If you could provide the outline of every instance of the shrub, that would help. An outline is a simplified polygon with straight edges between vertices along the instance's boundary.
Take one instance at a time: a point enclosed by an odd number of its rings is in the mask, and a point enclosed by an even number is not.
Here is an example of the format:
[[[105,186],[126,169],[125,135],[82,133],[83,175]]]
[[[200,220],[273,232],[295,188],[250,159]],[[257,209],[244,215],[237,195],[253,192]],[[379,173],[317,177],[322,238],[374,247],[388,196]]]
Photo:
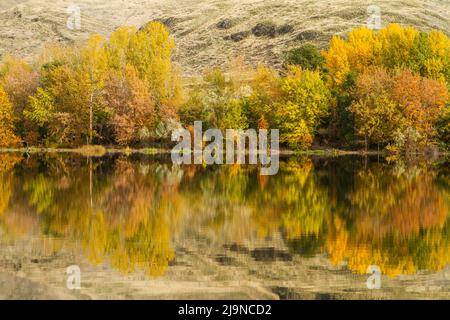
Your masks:
[[[291,49],[287,54],[285,63],[288,65],[295,65],[300,66],[304,69],[314,70],[323,68],[325,62],[325,58],[321,55],[319,51],[314,45],[310,44],[306,44],[297,48]]]

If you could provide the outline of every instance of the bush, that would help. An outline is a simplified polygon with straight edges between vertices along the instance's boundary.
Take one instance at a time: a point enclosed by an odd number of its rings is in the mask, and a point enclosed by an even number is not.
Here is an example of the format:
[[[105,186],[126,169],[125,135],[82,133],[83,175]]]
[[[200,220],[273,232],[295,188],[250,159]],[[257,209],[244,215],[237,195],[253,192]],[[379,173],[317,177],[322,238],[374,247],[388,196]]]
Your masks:
[[[321,55],[319,51],[314,45],[310,44],[306,44],[296,48],[292,49],[287,53],[286,60],[286,65],[295,65],[300,66],[304,69],[314,70],[323,68],[325,62],[325,58]]]

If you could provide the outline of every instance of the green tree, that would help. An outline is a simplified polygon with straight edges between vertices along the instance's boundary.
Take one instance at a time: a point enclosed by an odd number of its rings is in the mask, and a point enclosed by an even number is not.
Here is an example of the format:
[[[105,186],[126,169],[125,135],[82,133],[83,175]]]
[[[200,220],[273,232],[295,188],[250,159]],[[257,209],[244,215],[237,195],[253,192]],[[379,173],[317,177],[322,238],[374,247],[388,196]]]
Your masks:
[[[396,103],[390,99],[388,95],[378,95],[367,97],[352,104],[349,110],[354,114],[355,119],[356,133],[364,137],[365,147],[366,152],[367,151],[370,143],[384,144],[393,140],[393,135],[398,125],[397,119],[401,117],[399,116]]]
[[[438,132],[440,141],[444,142],[447,146],[447,149],[450,145],[450,107],[448,104],[441,112],[441,113],[438,120],[437,127]]]
[[[282,94],[280,86],[281,84],[281,79],[278,73],[272,68],[263,65],[259,65],[254,74],[250,85],[251,87],[251,94],[245,98],[244,107],[250,128],[266,128],[275,126],[273,104],[280,99]]]
[[[325,59],[321,54],[319,50],[312,44],[306,44],[299,47],[289,50],[286,56],[285,65],[296,65],[302,67],[303,69],[314,70],[322,69],[324,67]]]
[[[33,96],[29,96],[29,103],[27,107],[24,111],[25,118],[35,123],[42,128],[47,126],[53,119],[55,113],[54,98],[47,92],[43,88],[38,88],[37,93]]]
[[[281,85],[282,97],[279,102],[275,103],[276,120],[281,134],[281,141],[294,148],[308,148],[312,144],[315,133],[318,127],[329,114],[329,109],[331,97],[330,91],[321,78],[320,72],[316,71],[302,70],[298,67],[290,67],[288,75],[282,79]]]

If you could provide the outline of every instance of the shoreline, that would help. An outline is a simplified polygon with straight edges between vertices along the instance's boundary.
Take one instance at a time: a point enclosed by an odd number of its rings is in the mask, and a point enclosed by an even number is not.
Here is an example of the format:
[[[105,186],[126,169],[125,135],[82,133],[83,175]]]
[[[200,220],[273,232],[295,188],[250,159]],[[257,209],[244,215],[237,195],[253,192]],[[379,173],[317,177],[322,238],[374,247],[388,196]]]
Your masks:
[[[71,153],[89,157],[100,157],[105,156],[108,154],[125,154],[162,155],[171,153],[171,149],[150,147],[148,148],[110,147],[100,146],[87,146],[89,147],[73,148],[48,148],[42,147],[20,148],[0,148],[0,154],[11,153],[38,154],[65,153]],[[319,156],[347,156],[351,155],[360,156],[390,156],[387,152],[383,151],[371,150],[366,151],[362,150],[347,150],[329,148],[325,149],[315,149],[301,150],[283,149],[279,151],[279,155],[283,155],[287,156],[294,155]],[[450,152],[441,151],[436,154],[438,156],[449,156]],[[425,153],[418,153],[414,156],[427,156]]]

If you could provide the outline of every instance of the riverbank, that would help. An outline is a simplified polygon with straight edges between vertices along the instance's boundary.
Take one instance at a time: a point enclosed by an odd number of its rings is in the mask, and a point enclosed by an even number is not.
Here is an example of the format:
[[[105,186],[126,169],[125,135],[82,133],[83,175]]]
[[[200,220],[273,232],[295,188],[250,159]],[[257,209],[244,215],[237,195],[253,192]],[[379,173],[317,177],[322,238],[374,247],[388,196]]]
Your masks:
[[[157,148],[153,147],[147,148],[114,147],[96,146],[85,146],[78,148],[47,148],[41,147],[19,148],[0,148],[0,153],[15,153],[32,154],[55,153],[71,153],[89,157],[101,157],[110,154],[133,154],[156,155],[170,154],[171,149],[165,148]],[[367,156],[390,156],[386,151],[370,150],[346,150],[331,148],[300,150],[281,149],[278,154],[287,156],[292,155],[319,156],[344,156],[348,155]],[[449,156],[450,152],[441,151],[436,154],[438,156]],[[418,154],[415,156],[428,156],[424,154]]]
[[[44,148],[40,147],[22,148],[0,148],[0,153],[22,153],[29,154],[52,153],[73,153],[88,156],[103,156],[107,154],[145,154],[149,155],[170,154],[171,149],[165,148],[130,148],[95,146],[86,146],[88,147],[74,148]],[[321,149],[297,150],[283,149],[279,151],[279,155],[306,155],[329,156],[354,155],[383,155],[387,153],[380,151],[356,151],[336,149],[330,149]]]
[[[0,148],[0,153],[18,153],[31,154],[54,153],[72,153],[86,156],[99,157],[103,156],[107,154],[114,154],[118,153],[125,154],[134,154],[138,153],[145,154],[165,154],[170,153],[170,149],[156,148],[118,148],[114,147],[92,146],[87,147],[75,148],[43,148],[39,147],[23,148]]]

